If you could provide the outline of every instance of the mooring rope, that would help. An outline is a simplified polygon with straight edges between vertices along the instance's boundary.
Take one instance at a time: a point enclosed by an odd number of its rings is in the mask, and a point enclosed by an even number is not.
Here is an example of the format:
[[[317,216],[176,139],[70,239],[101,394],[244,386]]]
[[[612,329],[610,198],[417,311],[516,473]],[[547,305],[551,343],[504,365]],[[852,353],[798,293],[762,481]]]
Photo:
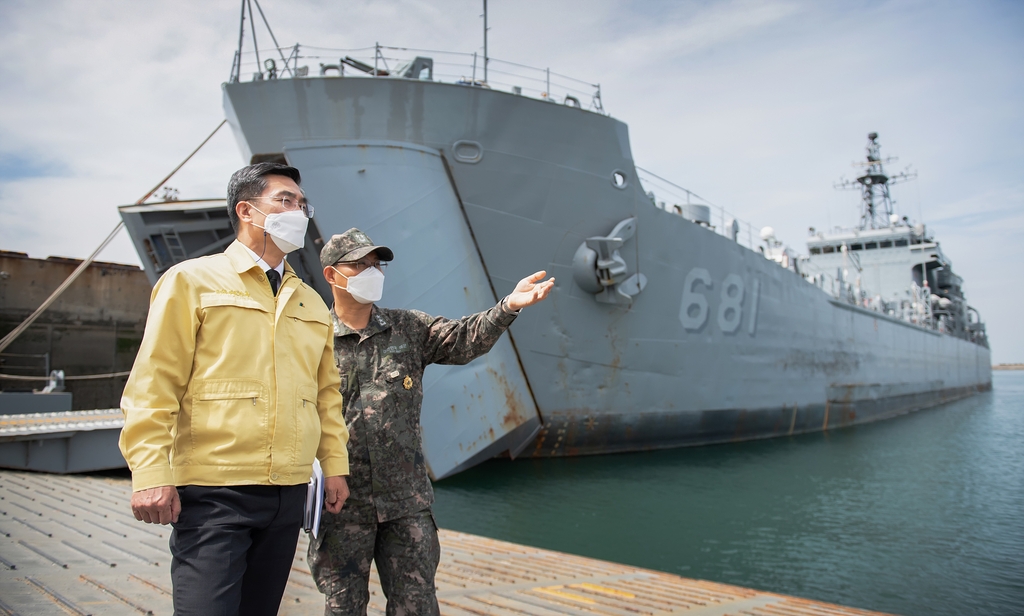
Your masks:
[[[69,277],[26,319],[0,340],[0,353],[4,350],[40,316],[93,262],[100,253],[124,226],[122,219],[95,251],[75,269]],[[140,199],[135,204],[140,205],[160,188],[212,138],[226,122],[225,118],[192,152],[163,179]]]

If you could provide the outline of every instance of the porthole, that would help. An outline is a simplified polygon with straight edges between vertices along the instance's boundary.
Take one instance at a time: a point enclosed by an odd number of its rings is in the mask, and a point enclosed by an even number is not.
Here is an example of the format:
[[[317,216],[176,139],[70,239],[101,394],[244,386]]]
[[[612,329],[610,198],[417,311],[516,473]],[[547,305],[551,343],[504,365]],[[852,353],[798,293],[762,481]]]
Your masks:
[[[628,177],[624,171],[618,170],[612,171],[611,180],[613,186],[619,189],[625,189],[628,184]]]

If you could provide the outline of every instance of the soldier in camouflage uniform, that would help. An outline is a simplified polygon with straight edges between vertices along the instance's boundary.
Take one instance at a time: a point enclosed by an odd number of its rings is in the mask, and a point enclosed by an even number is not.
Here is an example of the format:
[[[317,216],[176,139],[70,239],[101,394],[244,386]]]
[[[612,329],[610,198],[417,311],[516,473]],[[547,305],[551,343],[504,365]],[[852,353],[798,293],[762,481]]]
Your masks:
[[[325,513],[318,539],[311,541],[307,559],[319,590],[326,595],[326,615],[366,615],[371,560],[376,563],[390,616],[425,616],[439,613],[433,578],[441,556],[436,524],[430,508],[434,497],[422,453],[420,419],[423,371],[428,364],[465,364],[490,350],[521,309],[545,298],[553,286],[553,278],[543,282],[543,270],[519,282],[514,292],[490,309],[455,321],[417,311],[381,308],[371,303],[379,300],[384,281],[381,271],[394,256],[389,248],[375,245],[362,231],[352,229],[331,238],[320,254],[326,280],[333,286],[334,353],[340,374],[345,416],[349,431],[350,495],[340,514]]]

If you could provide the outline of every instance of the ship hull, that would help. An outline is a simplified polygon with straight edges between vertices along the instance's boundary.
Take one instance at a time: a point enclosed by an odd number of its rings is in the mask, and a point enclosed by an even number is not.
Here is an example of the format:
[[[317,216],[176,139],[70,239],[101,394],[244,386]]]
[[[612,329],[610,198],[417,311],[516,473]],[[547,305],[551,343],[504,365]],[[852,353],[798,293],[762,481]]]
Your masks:
[[[803,279],[721,234],[653,206],[636,176],[625,123],[600,114],[480,88],[401,79],[325,78],[225,84],[225,110],[245,156],[282,156],[303,171],[304,187],[317,208],[317,225],[326,236],[357,225],[396,251],[383,303],[454,317],[491,306],[525,275],[542,269],[557,277],[556,288],[549,300],[523,311],[497,355],[461,369],[437,368],[424,402],[424,449],[436,477],[443,477],[502,451],[531,456],[583,455],[747,440],[834,428],[887,418],[969,395],[991,387],[990,353],[986,347],[839,302]],[[578,284],[574,255],[587,238],[604,236],[631,218],[637,231],[618,250],[628,273],[644,274],[647,284],[629,303],[604,303]]]
[[[798,405],[752,409],[731,409],[660,413],[619,413],[597,412],[591,409],[571,409],[545,415],[545,428],[524,456],[551,457],[606,454],[719,444],[780,437],[841,428],[891,418],[954,401],[991,389],[991,385],[966,386],[870,400],[844,401],[828,401],[803,407]]]

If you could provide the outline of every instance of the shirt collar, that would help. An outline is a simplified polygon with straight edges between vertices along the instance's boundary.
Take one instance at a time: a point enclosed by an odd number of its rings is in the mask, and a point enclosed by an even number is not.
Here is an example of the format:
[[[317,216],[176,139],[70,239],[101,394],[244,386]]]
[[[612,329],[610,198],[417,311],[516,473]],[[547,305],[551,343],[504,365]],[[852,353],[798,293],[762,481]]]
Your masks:
[[[273,269],[283,278],[285,269],[285,261],[283,258],[277,267],[272,267],[267,263],[256,253],[247,246],[243,244],[239,243],[252,258],[255,262],[263,271],[267,271]]]
[[[334,336],[339,337],[354,334],[359,335],[361,340],[365,339],[379,332],[384,331],[391,327],[391,323],[387,315],[374,304],[371,308],[371,314],[367,327],[361,330],[355,330],[345,324],[339,319],[332,306],[331,311],[331,315],[334,328]]]

